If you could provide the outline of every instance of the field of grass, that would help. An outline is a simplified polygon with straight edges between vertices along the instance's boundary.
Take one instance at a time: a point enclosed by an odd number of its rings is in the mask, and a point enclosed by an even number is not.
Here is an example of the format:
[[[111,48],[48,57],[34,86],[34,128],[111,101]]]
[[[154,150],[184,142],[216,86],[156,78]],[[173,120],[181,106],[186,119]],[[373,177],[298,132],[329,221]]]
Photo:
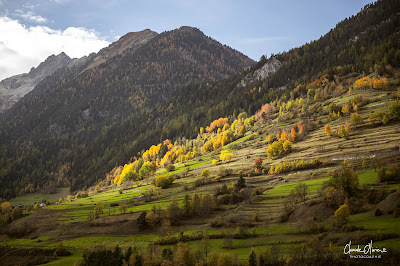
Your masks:
[[[57,201],[62,197],[64,197],[68,195],[71,189],[67,188],[58,188],[56,193],[54,194],[38,193],[30,193],[20,196],[9,201],[11,205],[15,205],[22,204],[26,206],[35,204],[35,202],[41,202],[44,200],[53,203]]]

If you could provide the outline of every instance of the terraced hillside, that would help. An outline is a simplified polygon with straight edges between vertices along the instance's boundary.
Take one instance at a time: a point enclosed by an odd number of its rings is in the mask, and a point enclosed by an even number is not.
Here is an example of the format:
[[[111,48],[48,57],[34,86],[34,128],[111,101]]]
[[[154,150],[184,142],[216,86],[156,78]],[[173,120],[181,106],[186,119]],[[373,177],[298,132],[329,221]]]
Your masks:
[[[105,179],[78,195],[63,195],[56,205],[53,197],[47,206],[23,213],[23,217],[6,226],[0,240],[2,247],[8,250],[2,258],[5,266],[27,258],[16,258],[11,251],[27,248],[55,249],[61,245],[72,254],[68,256],[40,256],[49,265],[71,265],[82,258],[85,249],[104,247],[112,249],[117,245],[124,250],[134,246],[143,254],[151,250],[157,254],[169,248],[175,252],[179,242],[183,242],[201,260],[208,260],[207,251],[230,254],[235,262],[248,264],[250,251],[254,250],[257,255],[263,254],[274,262],[282,263],[299,259],[295,254],[302,249],[311,259],[318,250],[329,253],[338,261],[346,259],[342,250],[350,240],[365,245],[372,239],[374,247],[389,249],[389,253],[382,256],[386,264],[394,261],[399,250],[400,242],[398,213],[400,194],[400,181],[398,176],[392,180],[382,180],[382,169],[390,165],[400,165],[400,121],[393,111],[398,106],[399,88],[399,71],[395,70],[384,89],[371,87],[355,90],[355,83],[365,77],[354,73],[344,77],[338,82],[334,82],[330,93],[322,101],[304,97],[304,104],[288,108],[290,100],[278,102],[273,110],[254,121],[246,124],[244,114],[234,122],[234,117],[227,119],[228,127],[211,130],[212,124],[194,140],[177,142],[168,148],[178,154],[184,143],[199,143],[204,147],[208,141],[217,139],[227,131],[234,130],[234,123],[245,123],[245,132],[234,136],[231,142],[209,151],[202,151],[192,158],[178,160],[162,165],[163,159],[153,163],[161,165],[152,172],[139,178],[130,180],[124,178],[122,173],[130,164],[110,172]],[[340,188],[336,190],[338,201],[327,193],[334,176],[338,176],[347,169],[353,169],[358,181],[354,194],[340,194]],[[214,202],[209,211],[185,215],[186,206],[193,209],[194,195],[211,195]],[[277,156],[267,156],[268,147],[282,139],[284,131],[289,133],[284,138],[292,142],[292,149]],[[26,194],[11,201],[13,205],[20,203],[27,204],[31,196],[31,204],[43,200],[50,200],[51,195]],[[350,215],[341,226],[337,226],[335,213],[339,207],[345,205],[349,207]],[[164,188],[157,187],[157,178],[166,176],[174,176],[173,184]],[[371,115],[381,112],[391,114],[389,121],[374,121]],[[364,99],[363,103],[346,112],[345,105],[355,99]],[[305,198],[298,198],[296,192],[299,185],[306,186]],[[177,221],[169,215],[175,202],[180,210],[172,213],[180,217]],[[346,122],[351,122],[347,127],[347,135],[340,136],[340,127],[345,128]],[[350,113],[360,115],[362,121],[354,122]],[[381,79],[375,72],[368,76],[372,80]],[[262,163],[256,171],[255,161],[261,157]],[[140,217],[145,211],[146,223],[141,225]],[[225,151],[232,155],[227,159],[220,157]],[[96,215],[96,209],[100,202],[104,206]],[[339,111],[340,117],[335,117],[334,107]],[[142,154],[144,159],[150,153],[150,149]],[[159,222],[150,213],[159,215]],[[326,125],[330,126],[330,135],[327,134]],[[239,187],[241,177],[246,181]]]

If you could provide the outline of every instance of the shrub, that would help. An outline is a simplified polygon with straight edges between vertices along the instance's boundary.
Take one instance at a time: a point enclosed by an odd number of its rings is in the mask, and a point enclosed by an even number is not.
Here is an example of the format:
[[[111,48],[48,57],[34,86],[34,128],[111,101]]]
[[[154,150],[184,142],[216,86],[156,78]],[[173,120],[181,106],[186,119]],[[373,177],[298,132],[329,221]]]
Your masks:
[[[175,178],[171,175],[167,177],[165,176],[160,176],[156,178],[154,185],[163,189],[170,187],[173,183],[174,179]]]
[[[169,172],[173,171],[174,169],[175,171],[175,165],[173,164],[169,164],[166,166],[166,170]]]
[[[400,163],[396,163],[389,166],[389,168],[384,167],[380,168],[377,174],[378,178],[380,181],[381,182],[387,182],[396,181],[400,180]]]
[[[206,177],[210,176],[211,172],[209,169],[204,169],[201,174],[201,176]]]
[[[234,157],[234,155],[227,150],[223,150],[222,152],[221,150],[220,159],[220,160],[225,161],[229,161],[233,159]]]
[[[390,117],[396,120],[400,119],[400,101],[395,101],[393,102],[392,102],[390,106],[389,105],[388,110]]]
[[[380,111],[375,111],[375,112],[371,114],[368,120],[369,122],[374,124],[379,123],[387,124],[389,121],[389,116],[386,112]]]
[[[201,177],[201,178],[196,179],[194,183],[195,188],[196,187],[199,187],[206,184],[210,183],[211,181],[210,179],[205,177]]]

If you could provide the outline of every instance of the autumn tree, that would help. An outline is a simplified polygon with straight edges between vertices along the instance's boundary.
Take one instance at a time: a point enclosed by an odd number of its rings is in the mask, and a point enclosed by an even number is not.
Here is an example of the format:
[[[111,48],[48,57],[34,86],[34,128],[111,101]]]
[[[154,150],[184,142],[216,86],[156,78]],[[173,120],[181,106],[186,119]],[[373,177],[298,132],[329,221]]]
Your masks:
[[[139,172],[139,174],[142,179],[147,177],[153,174],[153,173],[156,169],[153,163],[149,162],[144,162],[144,163],[140,169]]]
[[[300,121],[297,125],[299,135],[302,135],[304,132],[304,128],[301,122]]]
[[[336,135],[339,137],[344,138],[348,138],[349,134],[349,132],[348,127],[344,126],[340,126],[336,131]]]
[[[361,124],[362,124],[362,120],[361,116],[357,113],[352,113],[350,117],[351,120],[354,125],[357,126]]]
[[[177,265],[194,266],[196,261],[196,258],[194,253],[189,249],[185,243],[179,242],[177,245],[177,249],[175,253],[173,261],[173,265]]]
[[[280,140],[287,140],[287,134],[285,130],[283,128],[280,138]]]
[[[263,160],[261,158],[257,158],[256,160],[255,158],[254,164],[255,172],[262,172],[263,168],[264,168],[262,164],[263,164]]]
[[[3,202],[1,205],[1,212],[4,214],[9,213],[11,209],[11,206],[9,202]]]
[[[332,135],[331,134],[331,129],[328,123],[325,127],[325,132],[327,135],[328,136]]]
[[[355,89],[366,89],[371,88],[372,84],[372,80],[368,77],[365,77],[361,78],[354,82],[353,87]]]
[[[171,174],[168,176],[158,176],[155,180],[154,185],[157,187],[161,187],[159,188],[165,189],[169,187],[173,184],[174,180],[174,176]]]
[[[222,152],[221,150],[220,159],[220,160],[225,161],[229,161],[233,159],[234,157],[234,155],[227,150],[223,150]]]
[[[369,117],[368,121],[373,124],[381,123],[386,124],[388,123],[390,119],[388,114],[386,112],[380,111],[374,111]]]
[[[336,227],[340,227],[348,223],[348,221],[350,214],[350,210],[347,204],[343,204],[335,211],[334,216],[334,226]]]
[[[291,135],[291,141],[295,141],[296,139],[296,132],[295,128],[291,128],[291,132],[290,137]]]
[[[389,85],[387,78],[383,77],[384,78],[376,79],[373,81],[373,88],[376,89],[386,89],[390,86]]]
[[[342,108],[341,112],[346,115],[350,113],[351,109],[351,107],[350,103],[346,103]]]
[[[278,141],[276,141],[269,145],[267,151],[267,157],[270,158],[276,157],[286,153],[289,153],[292,149],[292,144],[290,141],[286,140],[281,140],[281,139]]]
[[[227,253],[220,253],[212,252],[208,261],[208,266],[229,266],[234,265],[234,261],[232,255]]]

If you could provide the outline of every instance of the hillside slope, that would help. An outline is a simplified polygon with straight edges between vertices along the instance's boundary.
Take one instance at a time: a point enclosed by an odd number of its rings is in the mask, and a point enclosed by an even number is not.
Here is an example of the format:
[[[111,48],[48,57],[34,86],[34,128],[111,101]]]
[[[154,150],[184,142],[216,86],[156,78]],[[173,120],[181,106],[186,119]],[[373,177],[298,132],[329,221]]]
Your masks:
[[[252,60],[240,53],[204,35],[200,30],[190,27],[181,28],[157,35],[149,30],[124,36],[119,41],[100,51],[98,55],[91,55],[80,69],[61,69],[38,84],[33,92],[28,94],[3,115],[1,124],[2,166],[11,169],[1,177],[4,182],[11,184],[17,180],[28,180],[42,185],[56,178],[57,174],[62,167],[72,169],[68,176],[77,179],[79,185],[91,183],[102,172],[128,159],[127,154],[115,151],[107,152],[112,143],[106,142],[99,145],[96,140],[115,123],[122,123],[130,117],[135,117],[140,120],[132,127],[123,129],[118,135],[128,135],[131,139],[117,143],[118,150],[132,143],[134,130],[142,132],[142,123],[155,115],[150,113],[152,107],[164,101],[176,87],[196,82],[203,83],[222,79],[234,74],[253,64]],[[88,176],[81,171],[85,169],[98,169]],[[107,161],[99,161],[97,157],[107,155]],[[11,160],[7,159],[6,153],[11,153]],[[66,183],[75,183],[71,179]]]

